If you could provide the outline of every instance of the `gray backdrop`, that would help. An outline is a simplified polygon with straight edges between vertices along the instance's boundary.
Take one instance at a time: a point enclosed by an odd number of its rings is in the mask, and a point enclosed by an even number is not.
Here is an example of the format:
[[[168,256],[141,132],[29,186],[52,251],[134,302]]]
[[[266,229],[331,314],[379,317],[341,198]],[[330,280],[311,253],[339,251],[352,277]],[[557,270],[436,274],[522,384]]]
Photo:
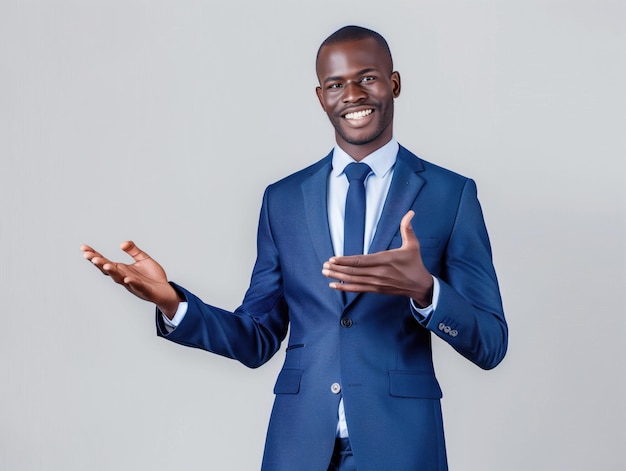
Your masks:
[[[170,277],[216,305],[235,309],[244,294],[255,255],[255,232],[262,191],[267,184],[320,158],[333,146],[333,132],[315,97],[314,55],[321,40],[343,24],[354,23],[377,29],[389,40],[404,87],[397,105],[395,133],[400,142],[426,159],[476,179],[491,238],[511,333],[509,354],[496,370],[483,373],[438,339],[434,342],[436,368],[444,390],[443,406],[452,471],[624,470],[625,419],[624,339],[625,237],[626,12],[624,2],[605,0],[423,0],[279,2],[243,1],[220,4],[204,0],[0,0],[0,287],[3,301],[0,348],[0,470],[253,470],[260,464],[274,380],[285,353],[281,352],[260,370],[249,370],[235,362],[163,341],[154,335],[153,308],[122,291],[83,260],[78,247],[87,242],[112,257],[124,259],[117,245],[130,237],[164,264]]]

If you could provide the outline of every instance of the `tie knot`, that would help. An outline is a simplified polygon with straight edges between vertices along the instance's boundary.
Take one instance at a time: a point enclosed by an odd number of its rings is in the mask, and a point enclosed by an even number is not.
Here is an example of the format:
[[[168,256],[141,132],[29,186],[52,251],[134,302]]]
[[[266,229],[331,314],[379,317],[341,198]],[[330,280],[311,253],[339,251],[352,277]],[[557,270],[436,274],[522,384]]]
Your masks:
[[[371,168],[365,163],[361,163],[353,162],[346,166],[344,172],[349,182],[356,180],[363,182],[368,174],[371,172]]]

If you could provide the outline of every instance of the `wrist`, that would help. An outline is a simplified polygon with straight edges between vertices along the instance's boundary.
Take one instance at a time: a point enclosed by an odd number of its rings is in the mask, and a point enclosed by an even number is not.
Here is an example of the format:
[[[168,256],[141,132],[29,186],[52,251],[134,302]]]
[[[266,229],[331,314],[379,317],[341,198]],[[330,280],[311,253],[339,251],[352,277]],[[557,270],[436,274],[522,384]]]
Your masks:
[[[176,313],[178,309],[179,303],[184,300],[173,287],[169,283],[168,285],[169,289],[164,299],[157,303],[157,307],[168,319],[172,320]]]
[[[429,306],[432,304],[433,300],[434,282],[433,284],[432,276],[429,276],[429,281],[430,281],[425,289],[414,292],[411,296],[411,298],[416,305],[420,308],[424,308]]]

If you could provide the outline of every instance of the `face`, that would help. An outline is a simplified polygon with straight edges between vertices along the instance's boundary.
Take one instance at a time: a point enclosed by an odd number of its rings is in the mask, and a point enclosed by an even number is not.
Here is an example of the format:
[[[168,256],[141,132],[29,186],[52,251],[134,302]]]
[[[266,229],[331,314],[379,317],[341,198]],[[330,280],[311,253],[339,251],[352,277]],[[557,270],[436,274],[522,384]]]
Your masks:
[[[320,85],[316,90],[319,101],[335,129],[337,143],[355,159],[359,160],[386,144],[392,137],[393,109],[393,100],[400,94],[400,77],[398,72],[392,72],[391,60],[385,50],[372,38],[351,41],[323,47],[319,55],[317,65],[317,73]]]

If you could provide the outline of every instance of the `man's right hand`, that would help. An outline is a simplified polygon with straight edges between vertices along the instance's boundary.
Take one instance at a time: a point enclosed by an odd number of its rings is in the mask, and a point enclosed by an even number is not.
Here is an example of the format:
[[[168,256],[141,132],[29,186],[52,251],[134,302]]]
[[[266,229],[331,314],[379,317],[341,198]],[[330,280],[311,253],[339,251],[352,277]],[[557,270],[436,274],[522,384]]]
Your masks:
[[[170,319],[174,317],[181,299],[175,290],[169,283],[165,272],[161,265],[140,249],[130,240],[121,244],[121,249],[134,259],[134,263],[128,264],[113,262],[103,256],[88,245],[82,245],[81,249],[85,258],[90,261],[104,274],[109,276],[117,283],[123,286],[134,295],[142,299],[156,304],[159,309]]]

